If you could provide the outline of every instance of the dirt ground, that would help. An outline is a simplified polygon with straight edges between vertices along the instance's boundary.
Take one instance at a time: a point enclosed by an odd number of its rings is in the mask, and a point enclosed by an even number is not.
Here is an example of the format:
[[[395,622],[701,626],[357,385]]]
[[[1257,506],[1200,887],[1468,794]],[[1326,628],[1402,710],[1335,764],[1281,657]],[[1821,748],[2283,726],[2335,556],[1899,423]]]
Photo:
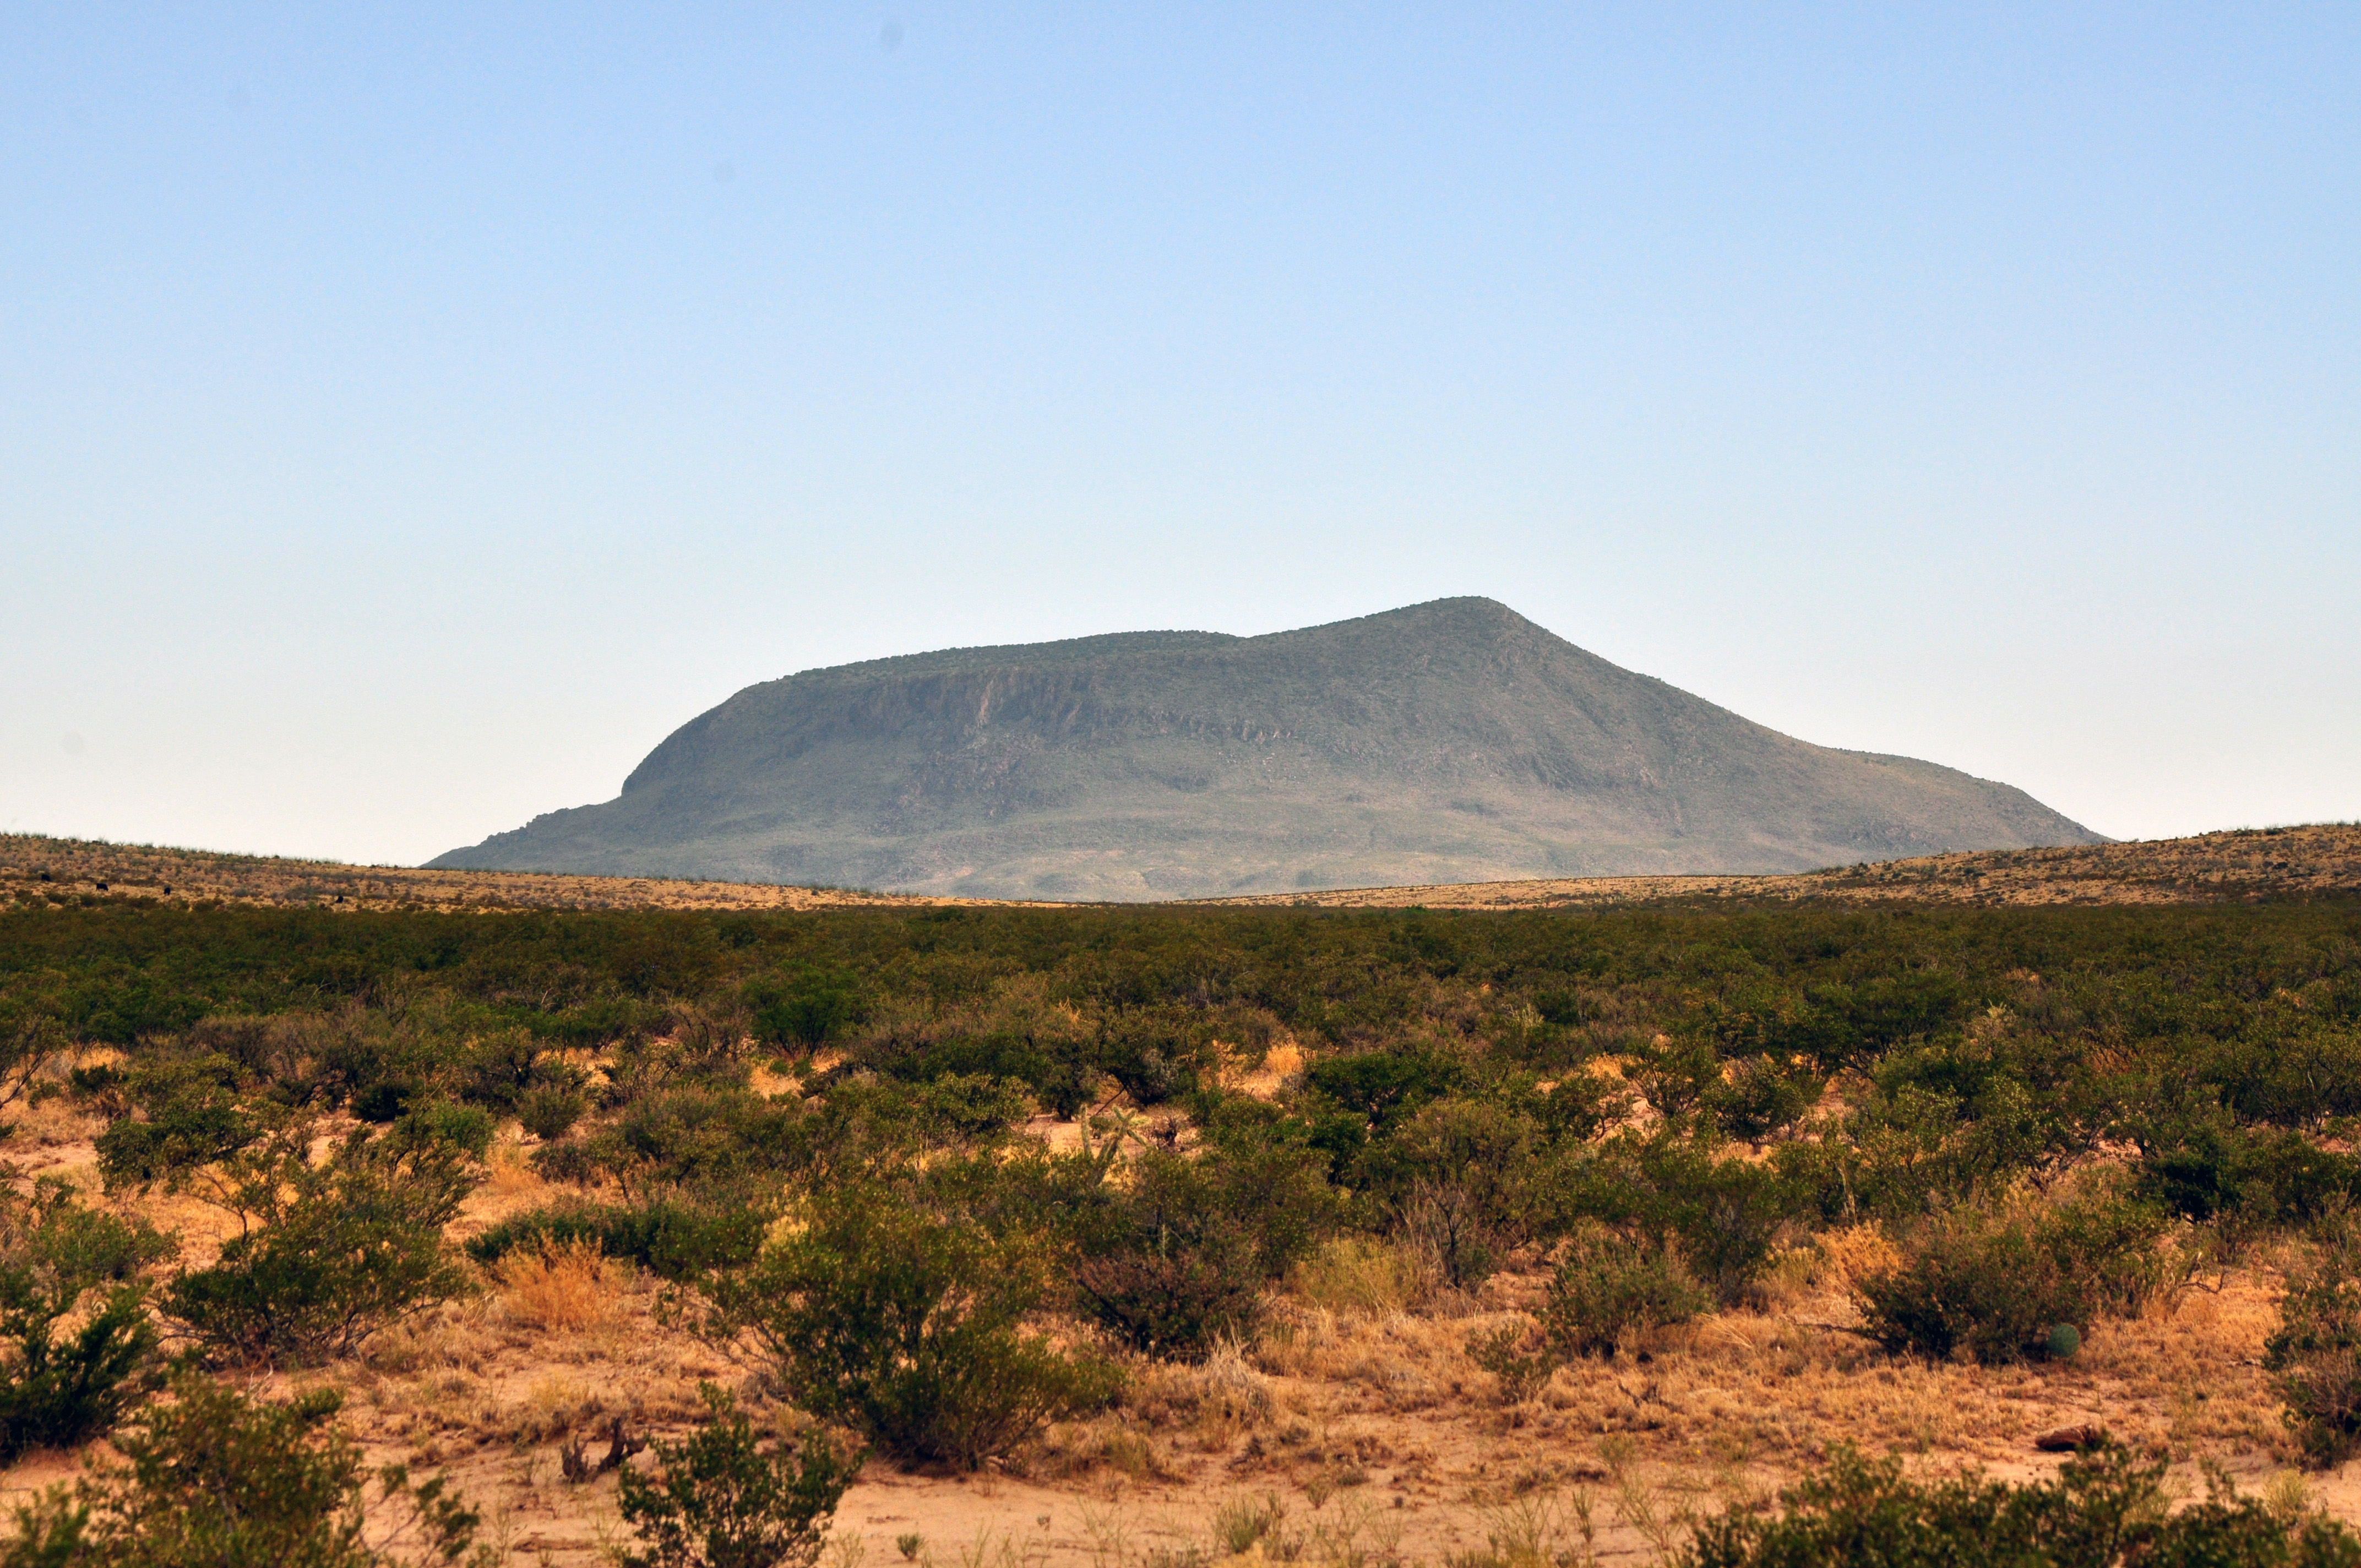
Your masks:
[[[1936,1470],[1968,1464],[2021,1478],[2060,1463],[2030,1446],[2037,1432],[2085,1420],[2174,1457],[2177,1481],[2200,1495],[2202,1463],[2224,1466],[2242,1486],[2361,1522],[2361,1470],[2301,1475],[2257,1358],[2277,1318],[2278,1260],[2267,1255],[2182,1290],[2136,1321],[2100,1323],[2070,1362],[1998,1367],[1897,1361],[1851,1333],[1850,1274],[1875,1262],[1883,1243],[1864,1231],[1840,1234],[1778,1263],[1759,1306],[1655,1334],[1609,1360],[1560,1369],[1534,1398],[1516,1405],[1467,1356],[1468,1341],[1539,1304],[1547,1275],[1528,1259],[1470,1296],[1414,1296],[1380,1254],[1348,1252],[1276,1293],[1257,1337],[1195,1368],[1134,1361],[1130,1390],[1112,1413],[1052,1429],[1006,1464],[972,1475],[908,1474],[873,1459],[838,1512],[829,1568],[1026,1568],[1029,1564],[1170,1568],[1220,1557],[1224,1513],[1278,1511],[1264,1556],[1431,1563],[1511,1543],[1614,1561],[1652,1561],[1684,1538],[1687,1520],[1767,1497],[1844,1442]],[[326,1383],[346,1392],[345,1420],[376,1462],[446,1471],[487,1515],[487,1534],[516,1563],[588,1565],[621,1539],[613,1474],[577,1486],[560,1475],[560,1446],[585,1439],[595,1460],[617,1415],[638,1435],[680,1436],[701,1412],[700,1380],[737,1391],[766,1421],[793,1419],[767,1398],[761,1363],[741,1347],[704,1343],[683,1327],[658,1282],[606,1259],[516,1259],[476,1293],[379,1335],[350,1362],[247,1380],[274,1395]],[[66,1177],[96,1196],[92,1120],[56,1100],[28,1111],[12,1146],[28,1174]],[[513,1130],[452,1232],[455,1240],[555,1195],[528,1168]],[[203,1264],[228,1228],[220,1212],[188,1193],[134,1201]],[[37,1453],[0,1477],[0,1501],[74,1475],[77,1456]]]

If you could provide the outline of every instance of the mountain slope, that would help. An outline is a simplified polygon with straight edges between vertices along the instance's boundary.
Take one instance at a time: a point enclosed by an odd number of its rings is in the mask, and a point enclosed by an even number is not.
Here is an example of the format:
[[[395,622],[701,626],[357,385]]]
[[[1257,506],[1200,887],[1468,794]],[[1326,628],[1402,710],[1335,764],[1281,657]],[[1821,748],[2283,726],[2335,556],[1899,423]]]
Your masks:
[[[1350,885],[1683,872],[1779,872],[1949,850],[2099,842],[2097,836],[2014,789],[1923,762],[1814,747],[1587,653],[1490,600],[1462,598],[1263,638],[1156,631],[921,654],[814,671],[748,688],[684,726],[642,762],[615,801],[554,813],[433,861],[433,866],[851,884],[985,896],[1142,899]]]

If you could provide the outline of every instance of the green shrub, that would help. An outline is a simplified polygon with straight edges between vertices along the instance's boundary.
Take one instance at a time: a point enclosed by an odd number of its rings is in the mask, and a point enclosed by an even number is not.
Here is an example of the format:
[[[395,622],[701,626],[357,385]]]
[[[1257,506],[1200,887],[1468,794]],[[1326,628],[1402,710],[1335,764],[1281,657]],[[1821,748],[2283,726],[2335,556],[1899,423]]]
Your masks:
[[[1900,1459],[1867,1460],[1849,1447],[1837,1450],[1824,1469],[1784,1492],[1776,1514],[1738,1508],[1703,1522],[1677,1561],[1686,1568],[1999,1568],[2045,1564],[2059,1568],[2349,1568],[2361,1562],[2361,1541],[2327,1519],[2287,1520],[2259,1502],[2219,1489],[2205,1501],[2173,1510],[2162,1487],[2166,1461],[2140,1461],[2120,1445],[2108,1443],[2069,1461],[2056,1478],[2013,1486],[1973,1474],[1920,1482],[1906,1478]]]
[[[2040,1216],[2036,1228],[2044,1244],[2057,1254],[2069,1270],[2079,1274],[2089,1288],[2093,1312],[2130,1318],[2184,1277],[2172,1250],[2164,1244],[2175,1222],[2160,1204],[2135,1198],[2111,1185],[2066,1196]]]
[[[1405,1118],[1392,1135],[1363,1162],[1374,1180],[1394,1189],[1403,1234],[1429,1257],[1441,1277],[1458,1289],[1474,1289],[1494,1270],[1500,1256],[1532,1238],[1543,1201],[1536,1182],[1541,1131],[1535,1119],[1516,1107],[1488,1100],[1446,1098],[1427,1104]]]
[[[1244,1245],[1248,1266],[1266,1278],[1276,1278],[1333,1227],[1336,1214],[1334,1197],[1320,1173],[1321,1161],[1314,1151],[1257,1137],[1252,1129],[1219,1124],[1206,1128],[1207,1142],[1191,1156],[1161,1147],[1140,1150],[1130,1163],[1126,1181],[1111,1195],[1118,1201],[1122,1234],[1133,1245]]]
[[[439,1076],[465,1102],[505,1113],[512,1110],[517,1099],[533,1081],[533,1063],[545,1047],[528,1030],[510,1027],[470,1040]]]
[[[793,1162],[798,1148],[792,1132],[802,1113],[792,1106],[777,1105],[741,1087],[683,1085],[649,1092],[630,1104],[610,1130],[591,1140],[594,1151],[611,1172],[636,1185],[725,1181]]]
[[[750,1330],[774,1361],[790,1398],[821,1419],[845,1421],[877,1447],[901,1459],[972,1469],[1014,1447],[1047,1420],[1104,1402],[1115,1387],[1110,1369],[1021,1332],[1020,1324],[1045,1295],[1041,1264],[1036,1250],[1021,1240],[996,1240],[971,1222],[915,1213],[888,1194],[854,1191],[829,1195],[807,1228],[772,1244],[750,1269],[719,1277],[706,1286],[725,1331]]]
[[[580,1091],[549,1085],[538,1085],[523,1092],[517,1103],[517,1115],[525,1131],[538,1138],[553,1142],[565,1136],[587,1112],[587,1102]]]
[[[711,1271],[742,1266],[756,1258],[772,1215],[751,1208],[708,1210],[669,1197],[627,1205],[571,1204],[542,1208],[504,1219],[466,1242],[465,1252],[478,1263],[489,1264],[511,1252],[591,1242],[606,1256],[634,1261],[665,1278],[686,1281]]]
[[[1041,1103],[1060,1116],[1070,1118],[1093,1098],[1100,1079],[1094,1045],[1064,1030],[990,1028],[970,1030],[945,1024],[920,1029],[897,1029],[862,1042],[851,1060],[830,1076],[838,1079],[864,1069],[906,1085],[928,1084],[947,1078],[997,1080],[1024,1084]],[[833,1092],[829,1077],[819,1080]]]
[[[2321,1464],[2336,1464],[2361,1444],[2361,1239],[2351,1221],[2339,1214],[2323,1226],[2314,1253],[2305,1265],[2290,1273],[2280,1306],[2281,1324],[2267,1343],[2264,1363],[2285,1406],[2285,1419],[2309,1458]]]
[[[1743,1301],[1767,1267],[1782,1229],[1807,1201],[1807,1195],[1780,1167],[1731,1157],[1710,1143],[1659,1135],[1646,1138],[1625,1133],[1585,1150],[1560,1165],[1558,1204],[1566,1223],[1598,1222],[1625,1234],[1666,1236],[1676,1242],[1685,1271],[1727,1306]]]
[[[481,1160],[488,1153],[498,1128],[492,1113],[478,1105],[434,1098],[410,1107],[393,1123],[392,1136],[399,1143],[421,1146],[445,1145],[460,1151],[472,1159]]]
[[[1521,1321],[1501,1326],[1472,1337],[1465,1348],[1469,1360],[1498,1380],[1504,1398],[1510,1404],[1521,1404],[1539,1393],[1564,1360],[1545,1332],[1537,1336],[1528,1324]]]
[[[934,1080],[911,1082],[863,1074],[825,1079],[825,1094],[805,1102],[800,1116],[782,1123],[781,1151],[799,1168],[836,1183],[888,1179],[927,1150],[964,1150],[1002,1146],[1012,1125],[1030,1113],[1032,1102],[1022,1080],[982,1075],[947,1075]]]
[[[441,1234],[473,1185],[473,1166],[465,1151],[441,1142],[419,1142],[357,1130],[316,1164],[308,1157],[306,1131],[299,1128],[225,1164],[231,1206],[242,1224],[212,1266],[181,1274],[167,1290],[164,1308],[215,1352],[248,1361],[283,1359],[308,1362],[349,1352],[367,1336],[410,1314],[464,1292],[469,1281],[445,1251]]]
[[[146,1310],[147,1287],[136,1277],[144,1266],[169,1254],[171,1244],[144,1223],[82,1209],[62,1188],[43,1182],[29,1203],[13,1207],[0,1259],[0,1464],[13,1463],[27,1447],[71,1448],[111,1430],[133,1398],[143,1391],[141,1374],[151,1359],[159,1337]],[[57,1326],[80,1313],[80,1321],[60,1340]]]
[[[972,1144],[994,1139],[1031,1114],[1033,1101],[1023,1080],[982,1074],[947,1074],[916,1082],[868,1078],[839,1080],[828,1087],[813,1141],[835,1156],[858,1144],[902,1149]]]
[[[1146,1353],[1187,1361],[1202,1359],[1221,1338],[1246,1333],[1259,1317],[1261,1287],[1282,1275],[1325,1229],[1334,1207],[1313,1150],[1272,1143],[1248,1124],[1215,1116],[1205,1144],[1192,1156],[1159,1146],[1142,1150],[1117,1179],[1100,1182],[1063,1202],[1065,1240],[1083,1255],[1073,1277],[1083,1310],[1122,1341]]]
[[[608,1170],[607,1156],[620,1151],[620,1145],[610,1142],[600,1144],[577,1139],[548,1144],[533,1151],[528,1162],[533,1171],[546,1180],[585,1186],[595,1184]]]
[[[17,1509],[16,1535],[0,1547],[0,1568],[212,1568],[215,1565],[277,1564],[288,1568],[393,1568],[407,1562],[496,1568],[491,1549],[472,1544],[480,1518],[438,1478],[413,1486],[401,1465],[379,1471],[379,1535],[390,1533],[408,1551],[371,1547],[363,1528],[364,1479],[358,1445],[325,1424],[340,1403],[334,1393],[314,1393],[285,1405],[252,1400],[205,1377],[184,1376],[174,1382],[170,1402],[150,1406],[113,1441],[124,1463],[93,1470],[69,1496],[62,1486]]]
[[[754,1035],[765,1044],[807,1053],[819,1047],[858,1019],[862,1011],[859,991],[848,976],[804,964],[749,981],[742,990],[743,1000],[752,1014]]]
[[[624,1568],[806,1568],[817,1560],[829,1520],[844,1491],[860,1471],[862,1455],[841,1456],[822,1432],[811,1432],[798,1446],[764,1453],[750,1422],[728,1395],[708,1383],[698,1389],[710,1412],[710,1421],[685,1443],[653,1443],[662,1476],[653,1479],[626,1465],[620,1474],[619,1508],[623,1520],[634,1526],[649,1549],[620,1554]]]
[[[1684,1037],[1653,1044],[1638,1052],[1629,1077],[1651,1107],[1675,1124],[1708,1104],[1722,1087],[1723,1062],[1711,1041]]]
[[[1586,1065],[1576,1063],[1541,1098],[1537,1114],[1545,1134],[1554,1140],[1574,1143],[1587,1142],[1628,1115],[1635,1094],[1621,1080],[1590,1071]]]
[[[176,1179],[196,1168],[247,1148],[266,1135],[279,1119],[274,1107],[255,1094],[244,1093],[244,1073],[236,1060],[221,1055],[202,1055],[146,1063],[128,1072],[123,1092],[137,1113],[115,1120],[96,1140],[98,1165],[109,1190]]]
[[[1127,1345],[1150,1354],[1189,1362],[1202,1360],[1221,1339],[1248,1334],[1259,1315],[1262,1275],[1245,1244],[1214,1242],[1087,1257],[1075,1269],[1076,1291],[1087,1314]]]
[[[1400,1241],[1413,1253],[1431,1277],[1461,1291],[1473,1291],[1496,1271],[1501,1258],[1500,1242],[1477,1193],[1465,1182],[1447,1179],[1416,1183],[1400,1209],[1395,1230]]]
[[[1960,1211],[1927,1224],[1904,1243],[1898,1266],[1856,1282],[1865,1334],[1891,1352],[1940,1358],[1963,1348],[1986,1363],[2047,1355],[2052,1330],[2062,1323],[2084,1332],[2097,1310],[2098,1293],[2072,1254],[2021,1218],[1997,1217],[1975,1211]]]
[[[1268,1108],[1234,1099],[1205,1108],[1201,1119],[1203,1142],[1192,1157],[1175,1158],[1163,1150],[1134,1159],[1135,1191],[1156,1195],[1169,1224],[1183,1230],[1188,1206],[1195,1203],[1245,1237],[1253,1248],[1256,1263],[1267,1278],[1276,1278],[1339,1227],[1345,1212],[1342,1197],[1328,1182],[1323,1155],[1301,1140],[1301,1129],[1257,1116]]]
[[[1353,1129],[1348,1144],[1331,1151],[1348,1156],[1371,1135],[1385,1135],[1399,1122],[1426,1104],[1461,1088],[1467,1079],[1466,1065],[1452,1056],[1427,1048],[1364,1052],[1326,1058],[1312,1064],[1306,1072],[1307,1086],[1320,1100],[1342,1114]]]
[[[1576,1235],[1554,1275],[1540,1319],[1550,1348],[1561,1358],[1611,1354],[1626,1335],[1646,1329],[1686,1322],[1711,1308],[1713,1298],[1686,1273],[1678,1257],[1660,1243],[1637,1241],[1604,1229],[1591,1228]]]
[[[349,1108],[357,1119],[378,1124],[389,1124],[398,1120],[419,1093],[417,1086],[405,1079],[383,1078],[369,1082],[356,1091],[349,1101]]]
[[[500,1115],[514,1114],[523,1098],[536,1089],[579,1091],[588,1077],[578,1069],[550,1053],[544,1045],[525,1029],[511,1027],[474,1041],[458,1065],[458,1097]]]
[[[1905,1242],[1900,1266],[1858,1284],[1867,1334],[1890,1350],[1941,1358],[1962,1347],[1986,1362],[2055,1355],[2054,1344],[2078,1343],[2092,1320],[2103,1313],[2131,1315],[2174,1281],[2173,1259],[2162,1244],[2171,1221],[2160,1207],[2104,1186],[2073,1194],[2032,1216],[1963,1210],[1927,1223]]]
[[[1747,1058],[1705,1092],[1702,1104],[1726,1135],[1755,1144],[1786,1135],[1817,1106],[1826,1090],[1826,1078],[1816,1071],[1767,1056]]]
[[[127,1099],[128,1075],[120,1068],[109,1062],[71,1069],[67,1078],[68,1091],[77,1103],[113,1121],[130,1110]]]
[[[2212,1223],[2235,1235],[2248,1236],[2274,1225],[2307,1223],[2361,1198],[2361,1157],[2323,1149],[2308,1137],[2286,1129],[2247,1129],[2208,1120],[2158,1139],[2144,1151],[2137,1177],[2141,1193],[2187,1219]]]

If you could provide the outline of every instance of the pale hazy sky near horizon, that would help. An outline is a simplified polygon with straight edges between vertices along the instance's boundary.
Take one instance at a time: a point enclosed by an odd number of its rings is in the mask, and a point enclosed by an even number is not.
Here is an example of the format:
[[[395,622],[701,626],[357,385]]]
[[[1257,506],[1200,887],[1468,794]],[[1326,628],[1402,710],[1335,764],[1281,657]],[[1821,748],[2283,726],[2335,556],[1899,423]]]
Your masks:
[[[2361,5],[1799,6],[99,5],[16,2],[0,18],[0,828],[411,863],[556,807],[603,799],[670,729],[742,686],[799,669],[931,648],[1160,627],[1268,632],[1454,594],[1488,594],[1577,644],[1813,742],[1917,755],[2004,780],[2118,838],[2361,814]]]

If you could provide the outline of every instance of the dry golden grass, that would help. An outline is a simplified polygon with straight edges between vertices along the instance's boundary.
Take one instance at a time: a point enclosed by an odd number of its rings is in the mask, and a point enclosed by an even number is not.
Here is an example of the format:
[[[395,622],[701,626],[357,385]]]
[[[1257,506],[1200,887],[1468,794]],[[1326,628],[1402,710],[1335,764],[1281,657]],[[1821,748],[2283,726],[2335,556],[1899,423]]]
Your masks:
[[[494,1146],[487,1155],[485,1188],[503,1199],[533,1199],[546,1195],[549,1184],[530,1168],[524,1149],[516,1144],[501,1143]]]
[[[1275,1100],[1288,1081],[1303,1071],[1307,1061],[1302,1048],[1290,1037],[1283,1037],[1263,1052],[1257,1064],[1236,1060],[1225,1066],[1220,1077],[1224,1089],[1262,1100]]]
[[[1808,1260],[1807,1281],[1841,1291],[1867,1277],[1889,1273],[1901,1266],[1904,1256],[1881,1228],[1872,1223],[1828,1232],[1816,1238]]]
[[[1346,1237],[1328,1243],[1295,1266],[1289,1283],[1295,1294],[1312,1306],[1333,1312],[1398,1313],[1423,1295],[1430,1284],[1423,1263],[1407,1249],[1386,1242]]]
[[[545,1331],[580,1332],[599,1329],[614,1320],[626,1282],[628,1266],[604,1256],[593,1243],[579,1240],[509,1253],[493,1266],[504,1307],[514,1321]]]

